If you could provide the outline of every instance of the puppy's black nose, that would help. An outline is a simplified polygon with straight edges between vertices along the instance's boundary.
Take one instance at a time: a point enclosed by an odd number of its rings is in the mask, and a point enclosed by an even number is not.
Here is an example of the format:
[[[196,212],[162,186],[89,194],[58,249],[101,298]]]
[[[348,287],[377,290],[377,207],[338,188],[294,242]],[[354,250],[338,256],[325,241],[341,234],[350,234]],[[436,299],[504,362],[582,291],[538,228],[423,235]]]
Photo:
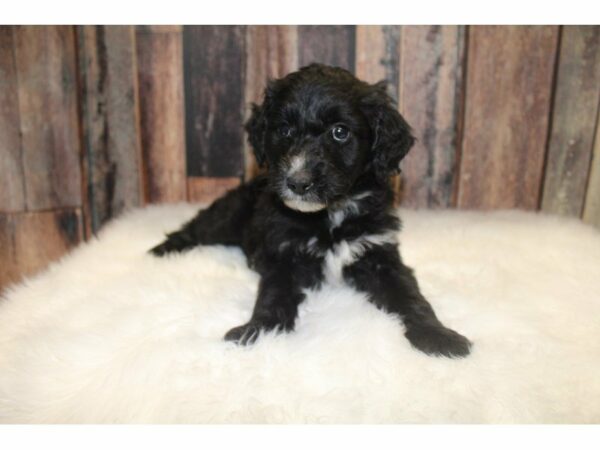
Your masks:
[[[299,176],[288,177],[287,181],[287,185],[290,190],[296,194],[302,195],[308,192],[313,186],[313,184],[309,178],[301,175]]]

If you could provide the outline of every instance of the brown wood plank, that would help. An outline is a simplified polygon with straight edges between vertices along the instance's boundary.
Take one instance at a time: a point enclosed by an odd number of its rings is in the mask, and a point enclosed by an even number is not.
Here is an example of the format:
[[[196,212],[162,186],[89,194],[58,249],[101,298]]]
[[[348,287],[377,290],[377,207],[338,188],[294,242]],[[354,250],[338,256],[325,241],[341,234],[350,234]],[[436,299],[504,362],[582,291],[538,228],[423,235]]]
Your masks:
[[[183,56],[181,28],[138,27],[136,31],[136,47],[140,110],[140,129],[145,178],[145,200],[151,202],[177,202],[186,200],[185,121],[183,83]]]
[[[235,177],[188,177],[188,194],[190,202],[196,202],[208,204],[220,197],[228,191],[238,186],[241,182],[241,178]]]
[[[297,69],[298,65],[297,44],[297,28],[293,26],[248,26],[246,30],[246,51],[245,55],[246,69],[244,96],[244,122],[249,118],[251,103],[261,103],[264,90],[267,80],[279,78]],[[247,181],[259,173],[252,151],[246,139],[243,139],[245,160],[244,177]]]
[[[400,75],[400,55],[401,33],[402,26],[366,26],[360,25],[356,27],[356,67],[355,72],[357,77],[362,80],[372,83],[384,80],[388,81],[388,91],[394,100],[398,101],[398,91]]]
[[[589,177],[588,181],[583,213],[583,220],[588,223],[600,228],[600,113],[598,113],[595,134],[595,139]]]
[[[31,275],[46,267],[49,263],[59,258],[81,241],[83,237],[82,217],[80,208],[70,208],[61,210],[14,213],[0,213],[0,266],[0,290],[12,283],[20,281],[23,276]]]
[[[241,177],[244,171],[243,160],[244,62],[245,26],[185,26],[184,31],[184,47],[186,110],[187,170],[188,176],[228,177]]]
[[[77,81],[74,28],[67,26],[22,26],[14,27],[16,65],[17,69],[23,158],[27,208],[32,211],[51,208],[80,206],[82,200],[80,162],[80,142],[77,107]]]
[[[401,26],[385,26],[359,25],[356,28],[356,62],[355,73],[358,78],[373,84],[383,80],[387,81],[387,90],[397,103],[398,97],[400,74],[400,60]],[[400,202],[400,194],[401,178],[398,174],[391,178],[391,184],[396,195],[396,204]]]
[[[403,26],[402,31],[400,82],[400,110],[413,129],[417,142],[402,163],[402,204],[409,207],[430,208],[453,206],[453,199],[457,181],[457,173],[456,169],[459,104],[462,98],[464,43],[465,30],[463,26]]]
[[[558,26],[474,26],[469,28],[465,117],[458,196],[458,206],[465,208],[507,208],[538,209],[545,152],[553,75],[557,46]]]
[[[298,41],[299,65],[303,66],[313,63],[321,63],[341,67],[354,72],[355,68],[355,26],[340,25],[332,26],[310,25],[310,26],[298,26]]]
[[[594,135],[600,90],[600,26],[565,26],[562,30],[554,104],[541,207],[544,211],[562,215],[580,217],[583,210],[586,190],[586,185],[594,140]]]
[[[20,211],[26,209],[22,154],[21,149],[20,126],[17,77],[15,64],[13,32],[11,26],[0,26],[0,155],[0,174],[2,178],[2,187],[0,191],[0,211]]]
[[[82,121],[84,149],[83,164],[86,182],[86,211],[93,232],[97,231],[103,223],[126,209],[140,205],[143,200],[143,189],[141,169],[141,148],[139,130],[137,79],[137,69],[135,59],[135,35],[133,26],[78,26],[79,65],[82,94]]]
[[[182,29],[182,25],[139,25],[136,27],[139,32],[152,33],[181,33]]]

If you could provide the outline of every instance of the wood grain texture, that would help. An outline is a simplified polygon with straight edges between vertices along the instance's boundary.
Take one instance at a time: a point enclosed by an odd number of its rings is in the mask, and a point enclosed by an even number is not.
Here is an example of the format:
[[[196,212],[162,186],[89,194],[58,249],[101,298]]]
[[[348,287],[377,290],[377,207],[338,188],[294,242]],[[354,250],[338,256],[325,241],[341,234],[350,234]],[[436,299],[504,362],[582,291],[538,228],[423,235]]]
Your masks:
[[[188,177],[188,194],[190,202],[196,202],[208,204],[225,194],[228,191],[240,185],[241,181],[241,178],[233,177]]]
[[[249,26],[246,28],[245,63],[244,116],[244,123],[249,117],[251,103],[262,103],[264,90],[268,79],[274,79],[282,77],[298,68],[297,37],[297,26]],[[260,171],[257,165],[247,139],[243,139],[244,147],[244,177],[247,181],[257,175]]]
[[[243,161],[244,63],[245,26],[185,26],[184,31],[184,45],[186,108],[187,176],[229,177],[242,177],[244,170]]]
[[[0,290],[12,283],[17,282],[24,276],[31,275],[47,266],[51,262],[61,257],[70,249],[77,245],[83,239],[82,219],[81,210],[76,207],[53,211],[12,213],[0,213],[0,264]]]
[[[394,101],[398,102],[400,71],[400,58],[401,32],[402,26],[385,26],[357,25],[356,30],[356,62],[355,73],[358,78],[370,83],[374,83],[385,80],[387,84],[387,89]],[[401,198],[400,192],[401,184],[401,175],[394,175],[390,182],[395,194],[395,203],[399,205]]]
[[[27,208],[32,211],[60,207],[81,206],[80,142],[77,105],[77,82],[74,28],[66,26],[20,26],[14,28],[16,65],[17,69],[21,132]]]
[[[600,111],[597,117],[595,136],[595,139],[592,156],[591,164],[586,193],[583,214],[583,220],[588,223],[600,228]]]
[[[554,65],[557,47],[558,26],[475,26],[469,28],[467,77],[464,134],[462,147],[458,202],[459,207],[484,209],[495,208],[505,208],[538,209],[547,135]]]
[[[388,82],[388,91],[394,100],[398,102],[398,93],[400,74],[400,57],[401,31],[402,27],[398,26],[366,26],[360,25],[356,27],[356,66],[355,70],[356,76],[360,79],[371,83],[375,83],[384,80]]]
[[[137,71],[135,53],[135,37],[134,28],[130,26],[78,26],[79,65],[82,97],[82,121],[84,149],[83,164],[85,184],[85,212],[89,220],[91,231],[95,232],[108,220],[126,209],[143,204],[143,183],[141,169],[141,147],[139,131],[139,107],[137,87]]]
[[[149,202],[177,202],[186,200],[185,121],[183,82],[183,57],[181,28],[140,27],[136,29],[136,47],[140,110],[140,129],[145,178],[145,200]]]
[[[340,25],[332,26],[312,25],[310,26],[298,26],[298,52],[299,65],[303,66],[313,63],[321,63],[341,67],[354,72],[355,68],[355,26]]]
[[[563,215],[580,217],[583,211],[589,168],[594,140],[598,103],[600,96],[600,26],[565,26],[562,30],[554,104],[541,207],[543,211]]]
[[[463,26],[404,26],[402,32],[400,86],[400,110],[413,129],[417,142],[402,163],[402,205],[415,208],[433,208],[453,206],[453,198],[458,180],[456,171],[459,104],[462,98],[465,30]]]
[[[0,211],[18,211],[25,210],[26,206],[23,165],[21,147],[17,76],[14,51],[14,44],[12,26],[0,26],[0,176],[2,180],[2,186],[0,190]]]
[[[182,25],[138,25],[136,27],[137,31],[144,33],[152,33],[156,34],[165,33],[167,34],[172,33],[182,33]]]

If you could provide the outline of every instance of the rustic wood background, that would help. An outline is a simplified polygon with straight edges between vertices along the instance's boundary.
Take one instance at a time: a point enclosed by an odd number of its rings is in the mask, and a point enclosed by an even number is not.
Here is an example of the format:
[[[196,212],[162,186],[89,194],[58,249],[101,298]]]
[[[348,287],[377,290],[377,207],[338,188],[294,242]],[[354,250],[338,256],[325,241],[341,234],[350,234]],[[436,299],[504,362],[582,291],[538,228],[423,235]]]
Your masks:
[[[600,227],[600,139],[598,135],[600,86],[600,26],[587,26],[31,26],[1,26],[0,35],[0,288],[36,271],[98,231],[103,224],[126,209],[154,202],[208,201],[256,173],[256,167],[241,129],[251,101],[259,101],[267,77],[277,77],[314,61],[345,67],[370,82],[387,79],[400,109],[417,132],[418,144],[403,163],[403,175],[394,181],[405,206],[419,208],[522,208],[576,217]]]

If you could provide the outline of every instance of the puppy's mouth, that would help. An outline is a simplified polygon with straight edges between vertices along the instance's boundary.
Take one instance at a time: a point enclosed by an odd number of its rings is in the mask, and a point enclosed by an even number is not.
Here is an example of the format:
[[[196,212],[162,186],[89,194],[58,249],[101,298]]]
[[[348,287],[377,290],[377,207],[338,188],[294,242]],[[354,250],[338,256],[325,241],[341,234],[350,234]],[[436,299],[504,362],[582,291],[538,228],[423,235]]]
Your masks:
[[[286,198],[282,198],[285,205],[291,209],[297,210],[297,211],[309,213],[310,212],[316,212],[324,209],[328,206],[326,204],[319,202],[304,200],[300,198]]]
[[[284,159],[279,171],[281,175],[278,181],[278,189],[280,198],[287,207],[294,210],[307,213],[316,212],[325,209],[327,206],[319,197],[316,193],[314,187],[314,180],[307,166],[307,159],[305,153],[301,153],[289,159]]]

